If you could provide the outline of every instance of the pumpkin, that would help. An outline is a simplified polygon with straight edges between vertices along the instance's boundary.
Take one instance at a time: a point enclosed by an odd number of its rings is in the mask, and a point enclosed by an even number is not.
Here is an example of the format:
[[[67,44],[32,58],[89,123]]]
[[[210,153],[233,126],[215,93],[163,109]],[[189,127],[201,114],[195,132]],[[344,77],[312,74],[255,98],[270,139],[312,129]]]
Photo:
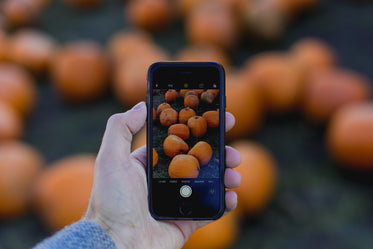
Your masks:
[[[237,23],[234,14],[225,4],[220,1],[205,1],[193,8],[190,14],[186,19],[186,34],[189,41],[193,44],[210,44],[223,49],[227,49],[231,48],[236,44],[238,36]]]
[[[154,108],[153,107],[152,114],[152,118],[153,122],[156,120],[157,116],[157,114]]]
[[[24,70],[16,65],[4,63],[0,63],[0,100],[10,105],[21,117],[25,117],[30,114],[33,109],[35,105],[37,92],[34,83],[34,81],[29,73]]]
[[[220,90],[216,89],[211,89],[207,90],[207,92],[211,92],[214,96],[215,98],[218,97],[219,93]]]
[[[188,240],[182,248],[183,249],[223,249],[232,248],[235,242],[238,237],[239,231],[239,226],[237,220],[237,215],[233,212],[226,215],[221,218],[210,223],[196,230]]]
[[[179,123],[184,124],[186,124],[191,117],[196,116],[196,112],[191,108],[189,107],[187,107],[180,110],[179,115]]]
[[[73,7],[81,9],[90,9],[99,6],[102,2],[102,0],[64,0],[66,3]]]
[[[11,141],[13,142],[5,142],[1,144],[0,149],[0,219],[10,219],[17,218],[25,214],[29,205],[31,191],[33,184],[44,161],[40,154],[30,146],[21,142]]]
[[[189,95],[184,98],[184,105],[185,107],[189,107],[193,109],[197,109],[197,108],[199,104],[199,100],[197,96],[193,95]]]
[[[267,108],[270,112],[277,114],[283,114],[294,110],[298,107],[300,103],[303,84],[302,71],[286,54],[280,53],[272,52],[270,53],[264,53],[255,57],[248,61],[247,68],[247,72],[250,76],[254,84],[256,84],[262,95]]]
[[[61,48],[55,56],[52,65],[52,82],[59,95],[65,100],[74,103],[85,103],[94,101],[103,96],[108,87],[108,63],[106,55],[99,45],[93,42],[80,41],[78,42],[71,43]]]
[[[227,139],[239,138],[243,136],[250,135],[254,134],[259,128],[262,122],[263,118],[263,108],[262,99],[259,91],[256,85],[253,84],[251,79],[245,75],[241,74],[227,74],[226,101],[226,111],[231,112],[234,116],[236,120],[235,125],[226,135]]]
[[[301,65],[301,66],[305,72],[309,73],[317,69],[331,69],[336,66],[337,58],[335,51],[327,44],[320,40],[312,38],[305,38],[296,42],[291,49],[291,53],[297,64]]]
[[[9,60],[22,66],[28,69],[37,74],[45,72],[49,67],[53,56],[55,51],[55,44],[51,37],[38,31],[29,29],[31,30],[22,30],[17,32],[11,39],[9,45]]]
[[[158,154],[154,148],[153,147],[152,154],[153,168],[155,167],[155,166],[158,162]]]
[[[199,173],[199,165],[198,161],[194,156],[186,155],[176,155],[171,161],[169,166],[168,171],[170,178],[197,178]]]
[[[207,92],[203,92],[201,96],[201,101],[204,101],[205,103],[212,104],[215,98],[215,96],[212,92],[206,91]]]
[[[165,100],[168,102],[172,102],[176,101],[176,100],[178,97],[178,92],[177,94],[176,90],[168,90],[165,95]]]
[[[158,106],[156,114],[159,116],[163,110],[168,109],[166,108],[171,108],[171,106],[167,103],[162,103]]]
[[[171,125],[168,129],[168,135],[175,135],[183,139],[183,140],[187,140],[189,138],[190,134],[190,132],[188,126],[184,124],[173,124],[175,125]]]
[[[22,121],[16,112],[7,104],[0,101],[0,141],[1,141],[20,138],[23,132],[23,126]]]
[[[45,169],[40,175],[35,183],[34,192],[34,203],[35,209],[47,227],[52,231],[56,231],[81,219],[85,212],[88,206],[93,182],[95,159],[95,155],[76,155],[64,158],[57,161]]]
[[[188,90],[185,95],[184,97],[186,97],[190,95],[194,95],[198,97],[198,95],[197,91],[193,90]]]
[[[186,153],[189,149],[189,147],[185,142],[184,140],[177,136],[173,135],[169,135],[164,141],[163,143],[163,147],[164,153],[168,156],[172,158],[176,156],[177,155]]]
[[[197,95],[199,98],[204,91],[203,89],[193,89],[194,92],[198,94]]]
[[[137,30],[136,31],[124,32],[123,31],[113,35],[109,40],[109,52],[111,56],[115,63],[119,63],[124,60],[134,55],[146,53],[145,51],[154,50],[151,37],[145,32]]]
[[[239,151],[241,155],[241,164],[236,169],[241,175],[241,186],[233,190],[238,194],[238,205],[237,210],[242,214],[255,215],[261,212],[269,202],[274,193],[277,179],[277,173],[275,161],[269,152],[263,147],[255,143],[241,140],[243,141],[237,141],[230,145]]]
[[[314,71],[308,81],[304,90],[303,105],[302,105],[305,116],[314,123],[323,123],[329,120],[336,111],[343,106],[351,103],[364,102],[370,98],[370,82],[368,79],[356,72],[339,69],[333,70],[322,70]]]
[[[159,115],[160,123],[164,126],[169,126],[176,123],[178,118],[178,114],[175,110],[171,108],[167,108],[161,112],[160,117]]]
[[[180,92],[180,97],[184,98],[187,92],[191,90],[189,89],[181,89]]]
[[[373,171],[373,102],[369,102],[365,103],[358,103],[345,106],[339,109],[335,115],[333,115],[328,129],[327,138],[327,142],[329,150],[333,158],[341,165],[348,168],[360,171]]]
[[[191,155],[197,158],[201,166],[208,164],[212,156],[213,152],[211,147],[207,142],[201,141],[197,143],[196,143],[188,153],[188,155]]]
[[[130,1],[125,9],[125,15],[129,22],[133,25],[141,29],[152,31],[157,31],[166,27],[170,23],[172,15],[172,11],[171,4],[166,0],[143,0],[141,1]]]
[[[43,9],[44,5],[44,1],[28,0],[5,0],[7,1],[2,1],[1,5],[3,17],[6,19],[6,24],[12,27],[17,27],[26,26],[34,23],[37,19]]]
[[[213,128],[219,127],[219,112],[217,111],[208,111],[204,113],[203,113],[202,117],[206,120],[207,124],[208,127]]]
[[[207,123],[205,119],[203,117],[199,116],[195,116],[188,119],[188,123],[187,124],[190,129],[191,132],[194,137],[201,137],[205,135],[207,131]]]

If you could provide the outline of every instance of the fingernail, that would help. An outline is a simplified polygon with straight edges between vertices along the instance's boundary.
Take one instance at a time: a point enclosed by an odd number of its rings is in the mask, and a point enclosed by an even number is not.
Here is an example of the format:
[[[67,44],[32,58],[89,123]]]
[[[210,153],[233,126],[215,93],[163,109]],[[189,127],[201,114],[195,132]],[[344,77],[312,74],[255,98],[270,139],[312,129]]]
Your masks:
[[[132,110],[137,111],[143,108],[144,106],[145,108],[145,103],[146,102],[142,101],[140,102],[133,107]]]

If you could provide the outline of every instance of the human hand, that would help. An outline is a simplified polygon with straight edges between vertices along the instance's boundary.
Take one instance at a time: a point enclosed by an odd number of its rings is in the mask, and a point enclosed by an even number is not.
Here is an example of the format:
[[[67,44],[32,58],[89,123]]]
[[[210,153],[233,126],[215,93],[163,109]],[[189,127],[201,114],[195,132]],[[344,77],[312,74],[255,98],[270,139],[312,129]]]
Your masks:
[[[183,220],[167,221],[157,221],[150,214],[148,207],[146,171],[146,147],[144,146],[131,153],[131,146],[132,136],[141,129],[146,119],[146,103],[141,102],[127,112],[113,115],[108,121],[101,147],[96,160],[93,186],[89,206],[85,218],[98,224],[109,233],[118,248],[160,248],[164,249],[175,248],[181,248],[196,229],[213,221],[187,221]],[[239,152],[226,145],[226,167],[224,180],[226,188],[237,188],[240,184],[241,178],[238,172],[231,169],[238,166],[241,160]],[[234,191],[228,190],[225,195],[226,213],[234,210],[237,204],[237,196]],[[235,120],[232,114],[226,112],[226,132],[233,127]]]

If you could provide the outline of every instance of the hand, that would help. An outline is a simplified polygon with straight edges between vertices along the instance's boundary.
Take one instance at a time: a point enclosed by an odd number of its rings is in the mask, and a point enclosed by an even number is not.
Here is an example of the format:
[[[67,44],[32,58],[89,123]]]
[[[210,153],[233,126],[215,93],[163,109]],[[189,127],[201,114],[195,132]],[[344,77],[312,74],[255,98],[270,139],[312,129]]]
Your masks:
[[[164,249],[175,248],[181,248],[196,229],[207,224],[212,221],[157,221],[150,214],[148,208],[146,170],[146,146],[142,147],[131,153],[131,146],[132,136],[141,129],[146,119],[146,104],[142,102],[127,112],[114,115],[109,119],[98,156],[96,161],[93,186],[89,205],[85,219],[96,222],[109,233],[118,248],[160,248]],[[231,169],[239,165],[241,158],[239,152],[226,145],[226,159],[225,184],[227,188],[237,188],[240,184],[241,178],[238,172]],[[225,199],[226,205],[226,213],[234,210],[237,204],[237,194],[233,191],[226,191]],[[235,120],[232,114],[226,113],[226,131],[233,127]]]

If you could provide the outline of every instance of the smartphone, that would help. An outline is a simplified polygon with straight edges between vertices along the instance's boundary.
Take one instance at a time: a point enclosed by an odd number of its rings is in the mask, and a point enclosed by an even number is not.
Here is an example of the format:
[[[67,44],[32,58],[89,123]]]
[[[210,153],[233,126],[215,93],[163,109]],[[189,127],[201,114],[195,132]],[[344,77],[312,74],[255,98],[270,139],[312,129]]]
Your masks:
[[[200,220],[217,219],[223,215],[225,208],[225,191],[224,182],[225,156],[225,73],[223,67],[215,62],[158,62],[151,65],[148,72],[147,113],[147,145],[148,193],[149,209],[152,216],[156,219],[171,219]]]

